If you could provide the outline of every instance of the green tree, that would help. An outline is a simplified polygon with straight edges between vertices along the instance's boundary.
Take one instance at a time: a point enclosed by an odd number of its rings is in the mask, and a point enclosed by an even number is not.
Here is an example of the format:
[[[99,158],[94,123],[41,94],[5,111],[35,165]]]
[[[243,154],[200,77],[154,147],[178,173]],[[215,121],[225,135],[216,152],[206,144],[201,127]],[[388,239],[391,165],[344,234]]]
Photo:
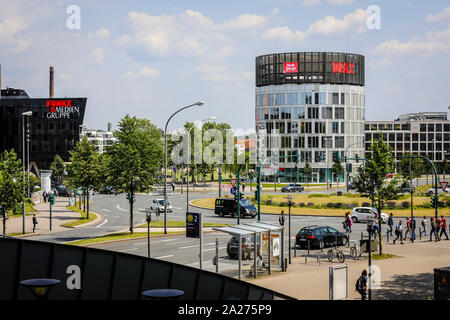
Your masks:
[[[332,167],[332,171],[334,174],[336,178],[337,182],[337,187],[339,187],[339,183],[340,175],[344,173],[344,169],[342,165],[340,160],[338,158],[338,160],[334,162]]]
[[[311,182],[312,174],[313,171],[311,166],[309,162],[307,161],[306,161],[303,171],[303,176],[307,178],[309,182]]]
[[[133,233],[133,200],[136,191],[146,191],[151,189],[151,185],[157,181],[157,176],[163,164],[164,151],[163,142],[161,138],[161,131],[147,119],[140,119],[126,115],[119,123],[119,130],[115,132],[119,141],[109,148],[106,155],[108,177],[107,182],[108,185],[115,188],[119,192],[126,192],[130,195],[129,199],[130,209],[130,232]]]
[[[77,143],[75,147],[70,153],[71,157],[70,158],[71,163],[68,166],[68,176],[70,185],[76,187],[81,187],[86,198],[87,218],[89,220],[89,191],[98,187],[100,183],[99,179],[100,157],[98,152],[93,144],[84,136],[82,140]]]
[[[387,174],[391,174],[394,170],[394,159],[388,145],[383,140],[381,135],[377,140],[374,140],[370,148],[365,166],[365,170],[358,170],[359,176],[356,177],[355,182],[356,190],[364,196],[369,197],[376,206],[378,213],[378,223],[380,230],[379,235],[379,254],[382,255],[382,243],[381,238],[382,234],[381,229],[382,224],[381,213],[385,202],[388,200],[398,199],[398,178],[387,179]]]
[[[9,151],[5,150],[0,155],[0,172],[2,177],[0,187],[0,205],[4,207],[8,210],[13,210],[14,213],[18,213],[19,208],[18,204],[23,203],[25,196],[23,192],[23,172],[22,174],[23,167],[20,159],[17,159],[17,155],[13,150]]]
[[[401,159],[398,164],[398,171],[402,176],[405,182],[408,181],[418,178],[425,172],[425,167],[423,159],[417,158],[401,158]],[[406,157],[411,156],[415,156],[412,154],[406,154],[404,156]]]
[[[52,170],[52,180],[56,181],[60,184],[62,184],[65,172],[65,164],[64,162],[59,155],[56,155],[52,163],[51,162],[50,170]]]

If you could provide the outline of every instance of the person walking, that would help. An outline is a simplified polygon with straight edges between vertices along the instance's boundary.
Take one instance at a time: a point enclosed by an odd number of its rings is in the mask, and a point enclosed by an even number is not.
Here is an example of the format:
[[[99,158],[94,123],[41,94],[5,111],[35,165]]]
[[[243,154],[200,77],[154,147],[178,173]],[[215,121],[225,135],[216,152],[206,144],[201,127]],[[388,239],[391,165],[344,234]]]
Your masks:
[[[244,194],[245,190],[245,181],[242,185],[242,191]]]
[[[412,216],[410,227],[411,225],[411,238],[412,240],[416,240],[416,232],[415,234],[416,226],[416,220]]]
[[[373,236],[376,237],[380,231],[378,224],[378,220],[376,218],[373,222]]]
[[[361,300],[366,300],[367,292],[367,280],[368,282],[367,274],[367,270],[363,270],[361,276],[357,279],[355,287],[355,289],[361,296]]]
[[[407,217],[406,220],[406,226],[404,236],[405,241],[406,239],[408,234],[410,234],[412,237],[411,228],[411,222],[409,217]]]
[[[171,182],[172,192],[175,193],[175,185],[172,183]]]
[[[402,220],[400,220],[398,225],[397,226],[395,230],[396,237],[393,241],[394,245],[396,241],[396,240],[400,238],[401,244],[403,244],[403,231]]]
[[[431,229],[430,232],[430,240],[429,240],[431,243],[432,239],[433,234],[434,234],[436,243],[438,240],[438,238],[436,232],[436,222],[433,217],[430,220]]]
[[[45,204],[47,201],[47,193],[45,190],[43,193],[43,198]]]
[[[442,214],[441,216],[441,225],[440,238],[442,238],[442,235],[445,234],[446,238],[446,240],[450,240],[449,239],[447,232],[447,223],[445,218]]]
[[[389,229],[388,231],[391,236],[393,236],[393,232],[392,234],[393,228],[393,213],[390,213],[390,215],[388,219],[388,223]]]
[[[422,222],[421,222],[423,230],[422,232],[426,235],[424,236],[427,236],[426,228],[427,224],[427,220],[425,216],[424,215]]]
[[[36,214],[33,214],[32,220],[33,226],[33,233],[35,233],[35,229],[37,224],[38,224],[36,216]]]
[[[284,226],[285,222],[285,218],[284,211],[283,209],[281,212],[281,214],[279,218],[279,222],[281,226]]]
[[[441,221],[438,216],[436,219],[436,235],[438,239],[439,242],[441,240],[440,237],[441,223]]]
[[[349,233],[350,231],[350,223],[349,212],[347,212],[346,211],[344,220],[343,225],[343,227],[346,233]]]

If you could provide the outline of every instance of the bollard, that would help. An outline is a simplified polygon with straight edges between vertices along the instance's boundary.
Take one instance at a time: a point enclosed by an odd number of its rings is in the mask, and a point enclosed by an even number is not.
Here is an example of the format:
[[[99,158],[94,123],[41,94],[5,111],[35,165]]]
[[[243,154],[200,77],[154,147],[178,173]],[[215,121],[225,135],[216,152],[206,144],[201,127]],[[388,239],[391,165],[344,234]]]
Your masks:
[[[288,267],[288,258],[285,258],[284,265],[284,272],[286,272]]]
[[[305,264],[307,264],[307,262],[308,254],[305,254],[304,258],[305,256]]]
[[[347,237],[347,247],[350,247],[350,235],[348,232]]]
[[[420,226],[419,228],[419,235],[420,241],[422,238],[422,230]]]
[[[296,248],[297,244],[295,244],[294,247],[294,257],[296,257]]]
[[[320,267],[320,260],[319,253],[317,253],[317,261]]]
[[[389,231],[386,232],[387,242],[389,242]]]
[[[361,240],[365,239],[363,238],[364,236],[363,237],[363,232],[361,232]]]
[[[308,239],[308,250],[307,248],[308,252],[308,256],[310,253],[310,242]]]

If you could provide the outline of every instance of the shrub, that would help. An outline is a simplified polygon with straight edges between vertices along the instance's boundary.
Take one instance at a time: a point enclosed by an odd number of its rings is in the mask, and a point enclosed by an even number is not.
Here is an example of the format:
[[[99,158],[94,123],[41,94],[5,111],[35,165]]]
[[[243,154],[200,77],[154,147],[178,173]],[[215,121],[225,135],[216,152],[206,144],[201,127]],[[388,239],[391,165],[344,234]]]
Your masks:
[[[326,194],[313,193],[315,194],[311,194],[307,197],[310,198],[321,198],[330,197],[330,195]]]
[[[389,201],[388,203],[387,201],[387,207],[388,209],[392,209],[396,207],[396,202]]]
[[[269,199],[265,201],[265,205],[271,205],[272,204],[272,200],[270,199]]]
[[[286,202],[279,202],[277,205],[281,207],[287,207],[288,205],[288,203]]]
[[[300,207],[305,207],[305,203],[303,202],[299,202],[298,205]]]
[[[367,202],[363,202],[362,205],[362,207],[371,207],[371,203]]]
[[[410,203],[408,201],[404,201],[402,202],[401,203],[401,207],[406,209],[407,207],[408,209],[410,207]]]
[[[314,203],[310,202],[308,202],[307,205],[309,207],[313,207],[314,205]]]
[[[446,203],[449,208],[450,206],[450,200],[447,200]]]
[[[355,207],[353,204],[346,204],[345,207],[347,209],[351,209]]]

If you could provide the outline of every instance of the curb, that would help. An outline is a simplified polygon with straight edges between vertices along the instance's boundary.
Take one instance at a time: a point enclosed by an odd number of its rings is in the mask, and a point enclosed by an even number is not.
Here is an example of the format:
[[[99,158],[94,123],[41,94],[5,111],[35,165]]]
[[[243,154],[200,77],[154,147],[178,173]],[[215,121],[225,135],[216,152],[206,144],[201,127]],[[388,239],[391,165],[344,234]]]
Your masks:
[[[74,229],[82,227],[85,227],[90,225],[95,224],[104,220],[103,216],[95,212],[90,211],[90,214],[94,214],[96,215],[96,219],[93,221],[83,224],[82,224],[75,226],[65,226],[61,225],[61,227],[67,228],[70,229]],[[69,208],[68,210],[70,210]],[[75,219],[74,221],[76,221]]]

